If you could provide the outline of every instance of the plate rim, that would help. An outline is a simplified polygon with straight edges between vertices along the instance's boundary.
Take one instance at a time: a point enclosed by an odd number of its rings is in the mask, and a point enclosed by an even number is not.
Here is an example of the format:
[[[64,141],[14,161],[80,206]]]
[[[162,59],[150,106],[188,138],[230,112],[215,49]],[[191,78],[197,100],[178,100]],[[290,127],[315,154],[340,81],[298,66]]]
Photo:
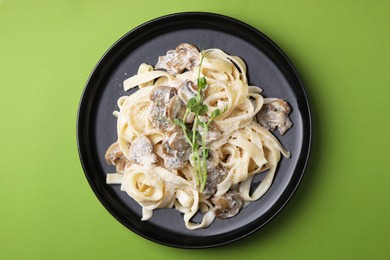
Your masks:
[[[164,245],[179,248],[197,249],[215,247],[229,244],[242,239],[256,232],[266,225],[278,215],[286,206],[290,202],[305,174],[310,156],[312,141],[312,119],[309,101],[304,85],[296,69],[283,50],[267,36],[258,29],[246,23],[232,17],[216,13],[208,12],[179,12],[165,15],[149,20],[135,27],[126,33],[111,45],[98,61],[91,72],[86,82],[82,91],[77,111],[76,132],[77,149],[84,174],[89,184],[95,195],[109,213],[117,220],[128,229],[140,236],[151,241]],[[88,94],[91,90],[90,82],[99,70],[103,63],[115,50],[126,38],[143,30],[157,23],[165,22],[171,19],[179,18],[188,20],[192,17],[201,17],[211,19],[216,19],[222,22],[229,22],[253,32],[259,40],[265,40],[283,59],[287,64],[299,84],[299,90],[303,96],[305,112],[302,116],[304,125],[303,130],[308,130],[303,132],[301,149],[305,149],[305,155],[303,159],[298,159],[296,163],[300,163],[299,177],[294,183],[294,187],[289,187],[291,180],[288,184],[277,201],[282,200],[275,211],[271,210],[277,203],[273,204],[270,209],[272,213],[261,225],[258,225],[252,230],[247,231],[240,235],[225,241],[219,241],[213,244],[201,245],[179,244],[165,241],[146,235],[133,227],[122,218],[120,213],[115,211],[114,207],[102,197],[88,173],[90,170],[85,162],[86,152],[81,144],[82,134],[81,123],[83,118],[88,118],[82,111],[88,101]],[[293,171],[296,171],[297,165]],[[286,194],[287,189],[290,191]]]

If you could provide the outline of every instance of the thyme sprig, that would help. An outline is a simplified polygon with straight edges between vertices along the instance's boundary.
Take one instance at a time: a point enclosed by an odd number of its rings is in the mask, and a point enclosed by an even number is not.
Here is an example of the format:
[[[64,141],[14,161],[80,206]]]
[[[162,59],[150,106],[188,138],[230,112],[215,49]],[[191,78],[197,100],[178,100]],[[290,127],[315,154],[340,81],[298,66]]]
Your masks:
[[[175,118],[173,122],[181,128],[187,141],[190,145],[192,149],[191,158],[195,173],[195,180],[196,184],[199,188],[200,192],[203,192],[206,184],[207,176],[207,159],[209,155],[209,149],[207,146],[206,139],[209,129],[210,123],[222,113],[219,109],[215,109],[211,114],[208,120],[201,120],[199,116],[205,116],[208,111],[208,106],[203,103],[204,93],[208,86],[205,75],[201,77],[201,70],[203,61],[206,56],[211,53],[207,51],[202,51],[202,54],[199,66],[197,84],[197,92],[195,96],[188,100],[185,113],[182,120]],[[192,126],[186,124],[187,118],[190,112],[195,114]],[[198,130],[198,126],[203,129],[202,134]]]

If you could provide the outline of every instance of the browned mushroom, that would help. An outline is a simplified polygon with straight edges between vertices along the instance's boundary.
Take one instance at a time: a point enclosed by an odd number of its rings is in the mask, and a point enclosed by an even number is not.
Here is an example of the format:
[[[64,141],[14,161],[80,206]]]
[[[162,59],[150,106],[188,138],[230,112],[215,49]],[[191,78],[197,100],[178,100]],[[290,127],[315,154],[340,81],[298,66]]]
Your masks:
[[[176,88],[161,85],[153,88],[150,95],[150,98],[153,102],[151,109],[149,118],[152,123],[154,127],[158,128],[163,131],[171,131],[175,126],[171,119],[176,118],[181,108],[181,103],[180,99],[176,97],[177,92]]]
[[[224,168],[217,165],[211,168],[209,164],[207,170],[207,175],[206,184],[204,189],[202,193],[203,197],[207,199],[208,198],[212,196],[217,190],[217,185],[222,182],[225,178],[227,174],[227,172]]]
[[[197,94],[197,90],[193,82],[188,80],[185,80],[178,88],[178,95],[181,100],[186,104],[188,101],[190,99],[196,96]]]
[[[220,130],[219,130],[214,122],[211,122],[208,126],[208,130],[206,135],[205,140],[207,144],[220,138],[221,134],[222,134]],[[197,129],[201,136],[205,135],[204,134],[204,128],[201,126],[200,125]],[[199,119],[203,122],[208,122],[209,118],[206,116],[199,116]]]
[[[209,149],[208,156],[207,160],[206,161],[207,170],[210,170],[218,166],[218,165],[220,161],[217,150],[213,149]]]
[[[189,155],[187,157],[183,156],[179,157],[169,156],[165,156],[164,159],[164,166],[172,170],[179,170],[184,168],[187,164]]]
[[[164,161],[164,165],[170,169],[176,170],[184,168],[188,161],[191,153],[190,145],[188,144],[182,131],[180,130],[169,135],[164,139],[163,144]]]
[[[292,127],[292,122],[288,116],[291,111],[291,107],[289,105],[285,100],[279,99],[270,99],[270,102],[264,104],[257,116],[258,120],[261,125],[267,129],[274,131],[277,127],[280,134],[283,135]]]
[[[197,91],[196,86],[192,81],[186,80],[178,87],[178,96],[183,103],[185,105],[186,105],[189,100],[197,95]],[[186,121],[187,124],[192,124],[195,118],[195,113],[191,112],[190,112],[187,114]],[[182,107],[184,107],[184,111],[185,110],[185,106]]]
[[[242,197],[239,192],[235,191],[230,191],[220,196],[214,197],[213,196],[212,201],[214,205],[214,212],[217,218],[224,219],[229,218],[234,216],[239,212],[243,205],[244,201]]]
[[[179,117],[181,114],[181,113],[183,114],[185,109],[182,102],[179,98],[178,96],[174,96],[169,102],[166,107],[166,114],[168,118],[172,120]]]
[[[199,59],[200,54],[197,48],[193,45],[187,43],[183,43],[177,46],[175,50],[169,50],[165,56],[160,56],[156,65],[155,68],[156,69],[166,70],[169,74],[175,75],[183,72],[185,69],[190,70],[194,67],[198,65]]]
[[[154,103],[161,104],[161,103],[165,105],[166,104],[170,101],[171,98],[177,94],[177,92],[176,88],[171,87],[162,85],[158,85],[160,86],[156,86],[151,90],[150,95],[150,100],[154,101]]]
[[[218,140],[221,136],[221,131],[215,127],[214,123],[212,122],[209,126],[209,128],[207,132],[206,138],[205,139],[207,144],[213,141]]]
[[[124,155],[122,151],[121,151],[117,142],[115,142],[108,148],[105,155],[105,159],[108,164],[116,166],[116,172],[121,173],[123,173],[125,169],[129,167],[131,163]]]
[[[163,150],[165,154],[176,156],[179,156],[185,152],[190,146],[187,141],[182,131],[178,131],[168,136],[166,136],[166,138],[163,142]]]
[[[146,166],[149,166],[157,162],[157,158],[153,151],[153,145],[149,138],[145,136],[138,136],[131,144],[129,150],[129,155],[130,159],[136,163]]]

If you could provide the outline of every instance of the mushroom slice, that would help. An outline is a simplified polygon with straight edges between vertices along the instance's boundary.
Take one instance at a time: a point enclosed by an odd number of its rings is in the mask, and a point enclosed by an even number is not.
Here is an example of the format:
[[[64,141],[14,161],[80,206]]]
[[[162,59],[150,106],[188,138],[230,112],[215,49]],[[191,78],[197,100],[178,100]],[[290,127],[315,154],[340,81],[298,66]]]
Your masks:
[[[214,197],[213,196],[212,201],[214,205],[214,212],[217,218],[224,219],[229,218],[234,216],[239,212],[243,205],[244,200],[243,199],[239,192],[235,191],[230,191],[218,197]]]
[[[291,111],[291,108],[285,100],[273,98],[271,99],[266,99],[264,104],[260,111],[257,115],[257,118],[260,124],[267,129],[274,131],[277,127],[280,134],[283,135],[292,127],[292,122],[288,116]]]
[[[147,167],[150,167],[152,164],[157,162],[157,158],[153,151],[153,145],[149,138],[145,136],[138,136],[131,144],[129,150],[129,156],[131,160],[137,163]]]
[[[121,151],[117,142],[115,142],[108,148],[105,155],[105,159],[108,164],[116,166],[116,172],[121,173],[123,173],[127,167],[128,168],[131,164],[131,160],[130,162],[124,155],[122,151]]]
[[[182,73],[185,69],[190,70],[194,67],[199,63],[200,57],[199,59],[200,54],[197,48],[193,45],[187,43],[183,43],[177,46],[175,50],[169,50],[165,56],[160,56],[156,65],[154,69],[159,69],[166,70],[170,74],[174,75]]]
[[[184,155],[180,157],[169,156],[165,156],[164,159],[164,166],[172,170],[178,170],[182,169],[187,165],[189,156],[184,156]]]
[[[163,142],[163,152],[167,155],[175,156],[179,156],[183,155],[190,146],[187,141],[182,131],[178,131],[168,136],[166,136],[166,138]]]
[[[212,123],[211,121],[211,125],[210,123],[209,128],[205,139],[207,144],[211,143],[213,141],[218,140],[221,136],[222,133],[221,132],[216,126],[213,121]]]
[[[206,161],[207,170],[210,170],[218,166],[220,160],[219,157],[217,150],[213,149],[209,149],[208,153],[208,157]]]
[[[180,86],[179,84],[178,90],[178,94],[179,98],[183,101],[183,103],[187,104],[188,100],[196,96],[197,94],[197,90],[193,82],[188,80],[184,80]]]
[[[183,110],[185,109],[182,102],[181,101],[178,96],[174,96],[169,102],[166,107],[167,117],[172,120],[179,117],[180,113],[181,113],[185,112]]]
[[[178,87],[178,96],[183,103],[186,104],[189,100],[197,95],[197,89],[194,87],[196,87],[192,81],[186,80]],[[195,118],[195,113],[191,112],[190,112],[187,114],[186,121],[187,124],[192,124]]]
[[[176,88],[161,85],[153,88],[150,94],[150,98],[153,102],[151,109],[149,118],[153,125],[155,127],[163,131],[170,131],[175,128],[175,125],[169,120],[168,116],[177,116],[181,105],[181,101],[176,96],[177,92]]]
[[[171,87],[162,85],[158,85],[153,88],[150,93],[150,101],[151,99],[154,103],[159,104],[166,105],[170,100],[173,97],[177,94],[177,92],[176,88]]]
[[[208,144],[213,141],[218,140],[221,136],[222,133],[221,132],[217,127],[214,122],[211,122],[208,127],[208,130],[205,139],[206,143]],[[208,117],[204,116],[199,116],[199,119],[203,122],[207,123],[209,119]],[[205,131],[204,132],[204,128],[201,126],[200,125],[197,129],[199,133],[203,136]]]
[[[174,170],[181,169],[185,167],[189,159],[191,152],[190,146],[186,140],[184,135],[181,131],[177,131],[170,135],[165,138],[162,145],[163,145],[164,161],[164,165],[170,169]]]
[[[222,167],[218,166],[211,167],[210,168],[208,164],[207,171],[207,175],[206,184],[204,189],[202,193],[203,197],[206,199],[210,198],[217,190],[217,185],[223,181],[227,175],[227,171]]]

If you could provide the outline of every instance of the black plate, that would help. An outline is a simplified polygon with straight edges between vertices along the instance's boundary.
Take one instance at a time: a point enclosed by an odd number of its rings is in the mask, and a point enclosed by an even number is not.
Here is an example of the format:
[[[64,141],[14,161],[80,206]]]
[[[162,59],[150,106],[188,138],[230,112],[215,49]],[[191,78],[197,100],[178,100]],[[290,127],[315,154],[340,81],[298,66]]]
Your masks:
[[[303,86],[294,68],[284,54],[272,41],[259,31],[237,20],[221,15],[206,13],[179,13],[162,17],[148,22],[132,30],[119,40],[106,52],[92,72],[83,92],[79,106],[77,126],[77,137],[79,153],[83,169],[91,187],[100,201],[113,216],[132,231],[150,240],[170,246],[188,248],[205,248],[226,244],[242,238],[259,229],[267,223],[283,208],[294,192],[302,177],[308,158],[311,139],[311,125],[310,112]],[[212,48],[219,48],[232,55],[240,56],[247,63],[249,84],[263,87],[263,96],[285,98],[292,107],[291,118],[295,126],[284,136],[275,135],[292,154],[291,159],[282,159],[279,166],[272,186],[262,198],[252,203],[233,218],[226,220],[215,220],[209,228],[191,231],[185,228],[181,213],[173,209],[156,209],[153,218],[146,222],[141,221],[141,207],[124,192],[119,191],[119,185],[107,185],[105,180],[107,172],[115,172],[114,168],[106,164],[104,157],[106,149],[117,139],[116,128],[116,119],[111,113],[118,109],[116,104],[118,97],[130,94],[123,91],[123,81],[136,73],[139,65],[144,62],[155,66],[158,56],[184,42],[191,43],[203,49]],[[255,181],[259,182],[263,176],[258,176]]]

